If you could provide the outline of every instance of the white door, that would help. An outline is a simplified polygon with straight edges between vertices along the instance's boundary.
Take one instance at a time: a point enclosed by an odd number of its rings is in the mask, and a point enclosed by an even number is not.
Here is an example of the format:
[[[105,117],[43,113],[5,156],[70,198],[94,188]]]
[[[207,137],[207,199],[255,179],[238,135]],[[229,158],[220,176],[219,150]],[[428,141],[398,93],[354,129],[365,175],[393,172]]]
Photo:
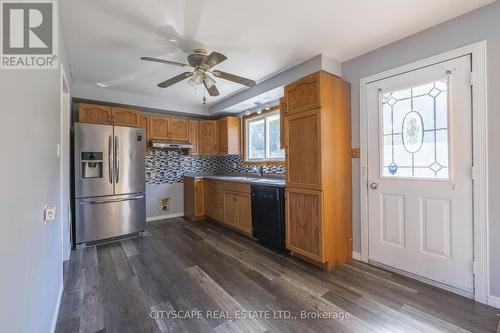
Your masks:
[[[469,55],[406,73],[370,83],[367,91],[368,121],[369,259],[432,280],[466,291],[473,292],[473,227],[472,140],[471,88],[470,84],[471,60]]]

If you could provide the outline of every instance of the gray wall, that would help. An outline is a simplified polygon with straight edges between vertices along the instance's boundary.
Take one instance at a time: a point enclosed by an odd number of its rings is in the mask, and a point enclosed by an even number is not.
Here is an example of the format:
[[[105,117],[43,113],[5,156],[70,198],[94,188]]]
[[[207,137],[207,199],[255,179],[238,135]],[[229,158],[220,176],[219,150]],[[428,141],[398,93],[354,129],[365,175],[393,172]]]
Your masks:
[[[0,142],[0,152],[2,156],[0,167],[0,212],[2,213],[0,239],[0,331],[5,332],[50,332],[62,282],[62,236],[61,213],[56,220],[44,225],[42,215],[44,203],[56,207],[60,213],[60,162],[56,155],[56,145],[60,138],[60,70],[0,70],[0,129],[3,138]],[[64,48],[60,39],[59,55],[60,59],[65,59]]]
[[[161,216],[166,216],[176,214],[183,214],[184,210],[183,183],[175,183],[171,184],[146,184],[146,214],[147,218],[153,218]],[[160,199],[163,197],[170,197],[170,201],[169,210],[166,212],[160,212]]]
[[[488,112],[489,126],[488,131],[489,159],[488,163],[489,173],[489,199],[490,289],[490,294],[500,298],[500,263],[498,259],[500,255],[500,205],[496,202],[500,195],[500,151],[499,147],[500,135],[496,125],[500,122],[500,94],[498,90],[500,86],[500,1],[492,4],[409,37],[346,62],[342,64],[343,78],[352,84],[352,119],[353,147],[360,147],[359,130],[359,79],[374,74],[482,40],[487,40],[488,98]],[[360,207],[359,176],[359,160],[353,160],[353,245],[354,251],[360,251]]]

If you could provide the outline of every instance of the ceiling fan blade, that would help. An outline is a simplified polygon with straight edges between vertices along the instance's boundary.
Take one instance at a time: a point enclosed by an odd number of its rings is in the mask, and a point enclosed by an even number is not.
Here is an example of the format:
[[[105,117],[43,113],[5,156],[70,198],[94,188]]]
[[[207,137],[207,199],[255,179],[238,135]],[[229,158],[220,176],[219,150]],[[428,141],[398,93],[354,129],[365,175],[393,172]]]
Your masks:
[[[158,84],[158,87],[162,88],[166,88],[185,79],[186,79],[191,76],[192,76],[192,72],[185,72],[183,73],[178,75],[172,78],[162,82]]]
[[[148,57],[142,57],[139,59],[146,61],[155,62],[160,63],[167,64],[184,67],[189,67],[189,65],[171,61],[156,58]]]
[[[229,73],[218,70],[212,72],[214,76],[237,83],[248,86],[253,86],[257,83],[255,81]]]
[[[204,85],[208,92],[210,96],[219,96],[220,94],[216,86],[214,85],[210,87],[212,88],[208,88],[206,83],[205,82],[204,80]]]
[[[220,53],[216,52],[211,52],[205,60],[205,64],[209,66],[210,67],[212,67],[226,60],[227,58],[226,56]]]

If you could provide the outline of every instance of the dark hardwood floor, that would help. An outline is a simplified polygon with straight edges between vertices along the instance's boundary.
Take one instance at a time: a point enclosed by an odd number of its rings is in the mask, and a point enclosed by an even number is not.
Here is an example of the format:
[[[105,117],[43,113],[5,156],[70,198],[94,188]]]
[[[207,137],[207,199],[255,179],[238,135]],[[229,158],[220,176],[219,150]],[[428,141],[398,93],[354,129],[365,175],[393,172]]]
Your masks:
[[[498,310],[402,276],[355,261],[329,273],[286,255],[281,255],[266,249],[251,240],[210,222],[189,223],[180,218],[149,223],[147,236],[75,251],[71,255],[58,319],[57,332],[231,332],[474,332],[496,332],[499,319]],[[320,315],[327,318],[313,318]]]

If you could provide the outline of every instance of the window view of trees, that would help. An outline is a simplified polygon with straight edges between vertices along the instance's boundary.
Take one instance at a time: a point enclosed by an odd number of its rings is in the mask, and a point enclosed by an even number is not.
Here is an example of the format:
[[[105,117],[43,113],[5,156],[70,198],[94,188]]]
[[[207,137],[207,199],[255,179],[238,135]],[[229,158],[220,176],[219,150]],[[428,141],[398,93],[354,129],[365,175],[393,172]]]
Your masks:
[[[281,160],[285,158],[284,150],[280,149],[280,115],[278,111],[258,117],[247,120],[247,135],[246,139],[247,145],[247,160]]]

